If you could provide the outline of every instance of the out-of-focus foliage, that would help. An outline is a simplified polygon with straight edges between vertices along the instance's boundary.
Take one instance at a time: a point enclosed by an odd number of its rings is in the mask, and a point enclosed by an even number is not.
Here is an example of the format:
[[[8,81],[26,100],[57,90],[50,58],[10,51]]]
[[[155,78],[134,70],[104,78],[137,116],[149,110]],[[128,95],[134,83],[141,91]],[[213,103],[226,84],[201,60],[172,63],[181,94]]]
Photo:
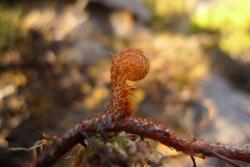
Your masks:
[[[169,19],[170,17],[175,15],[182,14],[185,8],[185,2],[182,0],[170,1],[172,0],[146,0],[146,3],[150,8],[153,12],[155,16],[162,18]]]
[[[16,7],[9,7],[2,3],[0,3],[0,51],[4,48],[2,47],[7,47],[14,44],[19,35],[18,30],[20,26],[20,21],[22,12],[20,8]]]
[[[168,0],[145,0],[145,4],[146,4],[153,14],[154,18],[153,27],[157,30],[161,30],[163,31],[167,29],[171,29],[171,28],[175,27],[183,21],[182,15],[183,16],[184,15],[187,8],[185,0],[174,0],[176,1]],[[194,0],[191,0],[187,3],[189,4],[193,4]]]
[[[217,1],[212,1],[209,3],[202,3],[198,4],[196,12],[194,14],[194,20],[201,27],[215,30],[224,31],[233,31],[237,29],[240,30],[247,30],[250,26],[250,15],[249,11],[250,1],[246,0],[221,0]]]
[[[187,32],[198,33],[206,31],[213,32],[219,35],[217,42],[220,49],[226,53],[230,56],[238,60],[245,62],[249,62],[250,58],[249,49],[250,51],[250,31],[249,33],[250,25],[250,1],[246,0],[214,0],[210,1],[196,0],[184,1],[186,0],[178,0],[174,1],[170,0],[146,0],[146,3],[151,10],[154,14],[156,21],[154,24],[157,29],[164,30],[169,29],[170,26],[175,31],[179,29],[184,30],[183,32]],[[198,31],[194,27],[202,29]]]
[[[219,44],[220,48],[224,51],[237,58],[242,54],[250,49],[250,31],[249,33],[250,25],[250,1],[246,0],[220,0],[214,1],[202,2],[198,4],[195,11],[191,13],[193,22],[202,28],[205,29],[219,32],[221,37],[220,36]],[[249,54],[244,57],[240,57],[241,59],[249,61]]]

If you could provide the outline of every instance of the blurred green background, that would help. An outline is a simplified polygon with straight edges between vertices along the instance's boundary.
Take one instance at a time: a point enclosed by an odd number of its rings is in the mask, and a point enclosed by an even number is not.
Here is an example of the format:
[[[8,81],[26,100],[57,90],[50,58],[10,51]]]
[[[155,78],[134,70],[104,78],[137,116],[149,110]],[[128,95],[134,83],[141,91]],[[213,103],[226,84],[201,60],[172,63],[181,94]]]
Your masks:
[[[71,0],[67,1],[61,0],[46,1],[40,0],[8,0],[0,2],[0,166],[18,166],[32,157],[32,151],[26,151],[18,148],[29,148],[45,134],[50,135],[64,132],[78,122],[104,110],[110,99],[110,76],[111,58],[120,50],[126,47],[134,47],[141,48],[150,59],[151,67],[149,75],[142,81],[131,84],[136,85],[135,98],[137,105],[137,115],[154,119],[158,122],[169,126],[182,134],[189,133],[206,140],[235,144],[242,146],[250,143],[250,6],[250,0],[122,0]],[[190,166],[191,162],[188,156],[180,159],[169,160],[164,166]],[[197,160],[198,166],[224,166],[225,164],[214,159]],[[173,150],[156,143],[156,150],[165,156],[176,154]],[[71,158],[61,160],[57,166],[69,166]]]

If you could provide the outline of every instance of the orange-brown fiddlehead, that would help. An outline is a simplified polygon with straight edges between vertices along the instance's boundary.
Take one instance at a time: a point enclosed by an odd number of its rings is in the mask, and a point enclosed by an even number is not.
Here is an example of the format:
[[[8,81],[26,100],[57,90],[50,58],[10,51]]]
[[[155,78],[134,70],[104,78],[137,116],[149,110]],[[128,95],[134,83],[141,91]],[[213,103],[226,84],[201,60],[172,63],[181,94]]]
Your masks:
[[[150,67],[148,58],[145,56],[142,50],[133,48],[128,48],[123,50],[115,56],[113,57],[112,64],[111,72],[112,94],[112,99],[109,108],[111,111],[115,111],[124,112],[128,114],[132,113],[133,109],[133,103],[131,100],[131,96],[133,96],[133,91],[132,89],[127,82],[127,80],[134,81],[136,81],[144,78],[148,72]]]

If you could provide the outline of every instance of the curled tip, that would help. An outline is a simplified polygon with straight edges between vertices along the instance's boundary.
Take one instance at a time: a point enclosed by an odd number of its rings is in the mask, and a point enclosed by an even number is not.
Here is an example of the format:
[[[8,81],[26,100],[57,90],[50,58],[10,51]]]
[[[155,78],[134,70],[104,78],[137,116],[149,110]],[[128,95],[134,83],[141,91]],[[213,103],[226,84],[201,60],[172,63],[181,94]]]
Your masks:
[[[133,81],[136,81],[142,79],[146,76],[148,72],[150,67],[148,58],[145,56],[142,50],[134,48],[127,48],[119,52],[119,54],[113,58],[113,66],[116,71],[118,75],[123,75],[127,77],[126,79]]]
[[[134,48],[126,48],[118,53],[117,55],[113,57],[112,64],[111,72],[112,92],[112,98],[110,106],[110,110],[121,111],[128,113],[132,113],[134,107],[133,103],[133,99],[130,98],[133,97],[133,90],[130,86],[130,85],[126,83],[126,80],[136,81],[142,79],[146,76],[148,72],[150,67],[148,58],[145,56],[142,50]]]

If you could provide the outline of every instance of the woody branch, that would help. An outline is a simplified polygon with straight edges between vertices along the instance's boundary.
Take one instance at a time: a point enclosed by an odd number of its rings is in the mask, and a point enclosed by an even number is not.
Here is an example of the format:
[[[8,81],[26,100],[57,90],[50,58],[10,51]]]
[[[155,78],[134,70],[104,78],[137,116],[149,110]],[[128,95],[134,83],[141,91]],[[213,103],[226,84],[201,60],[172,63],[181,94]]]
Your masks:
[[[56,139],[53,145],[49,146],[44,150],[38,156],[30,165],[31,166],[42,167],[51,165],[57,161],[61,157],[78,143],[82,143],[87,137],[97,134],[100,127],[103,127],[103,132],[119,132],[123,131],[134,134],[160,142],[165,145],[183,153],[193,156],[200,154],[204,155],[206,157],[218,157],[219,156],[234,160],[238,160],[250,163],[250,148],[239,148],[235,146],[232,146],[219,143],[212,143],[200,140],[195,139],[192,137],[188,138],[184,138],[180,137],[173,131],[168,128],[164,125],[160,125],[146,119],[138,117],[128,116],[124,116],[123,114],[111,112],[107,112],[102,115],[99,115],[89,119],[81,122],[72,129],[65,133],[63,136]]]

